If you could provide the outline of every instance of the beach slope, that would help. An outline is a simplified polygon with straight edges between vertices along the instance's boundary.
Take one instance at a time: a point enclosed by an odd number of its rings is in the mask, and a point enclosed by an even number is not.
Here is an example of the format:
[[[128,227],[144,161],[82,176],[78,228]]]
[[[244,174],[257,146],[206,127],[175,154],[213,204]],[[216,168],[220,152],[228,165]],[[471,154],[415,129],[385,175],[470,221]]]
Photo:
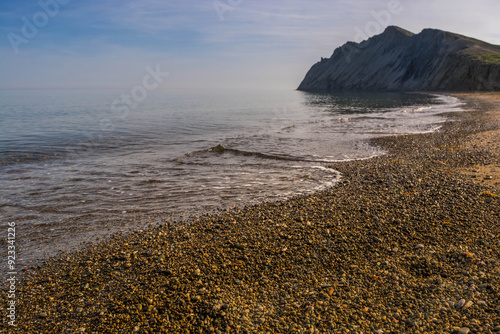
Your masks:
[[[472,178],[472,169],[500,170],[500,159],[498,147],[499,123],[493,121],[500,113],[498,95],[461,96],[468,104],[468,111],[452,115],[439,132],[377,139],[372,142],[387,150],[388,154],[374,159],[339,163],[333,166],[343,174],[343,180],[330,190],[277,202],[262,204],[200,217],[190,222],[164,225],[127,235],[48,261],[39,267],[27,272],[17,291],[16,328],[2,324],[3,330],[15,333],[301,333],[351,332],[364,333],[468,333],[491,333],[500,331],[500,194],[498,174]],[[491,135],[492,144],[483,142],[483,135]],[[4,288],[0,298],[7,301]]]

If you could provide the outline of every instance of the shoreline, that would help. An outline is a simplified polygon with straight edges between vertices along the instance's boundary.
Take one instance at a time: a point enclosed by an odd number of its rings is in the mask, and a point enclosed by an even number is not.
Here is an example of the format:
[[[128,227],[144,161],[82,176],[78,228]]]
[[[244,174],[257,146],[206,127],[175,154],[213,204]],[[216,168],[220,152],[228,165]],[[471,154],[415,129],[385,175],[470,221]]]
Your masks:
[[[227,152],[220,152],[220,156],[206,153],[216,146],[215,142],[208,142],[195,149],[190,143],[176,154],[171,156],[189,163],[178,162],[152,162],[134,171],[132,160],[129,167],[104,164],[100,166],[94,164],[95,157],[82,157],[78,162],[60,157],[49,161],[45,168],[37,164],[20,167],[12,166],[6,175],[6,198],[18,198],[13,203],[14,207],[7,206],[8,221],[16,221],[23,236],[19,238],[17,264],[19,268],[29,268],[61,253],[77,250],[95,242],[107,239],[111,234],[149,228],[138,223],[144,220],[151,223],[153,214],[158,217],[158,222],[167,220],[188,221],[199,214],[216,212],[221,208],[230,208],[313,193],[331,187],[336,180],[328,176],[336,171],[326,168],[328,164],[348,160],[365,160],[384,153],[368,143],[368,137],[417,132],[435,132],[445,118],[441,112],[454,109],[457,99],[450,96],[415,92],[380,96],[396,109],[380,118],[374,115],[374,122],[359,115],[341,115],[337,117],[304,122],[301,117],[293,112],[280,111],[271,118],[289,120],[270,132],[263,131],[280,142],[286,136],[284,149],[276,151],[278,160],[271,154],[266,157],[265,150],[256,145],[254,153],[250,146],[246,152],[235,150],[229,143]],[[314,134],[304,142],[298,140],[300,133],[318,127],[321,133],[324,120],[327,127],[333,126],[333,137]],[[356,128],[353,141],[336,134],[352,127]],[[201,188],[199,183],[191,182],[200,177],[206,178],[205,173],[210,175],[207,185]],[[192,165],[190,155],[196,160],[201,151],[203,162],[200,166]],[[54,171],[68,164],[75,166],[60,175]],[[24,211],[16,209],[15,202],[27,204]],[[171,175],[188,173],[187,181]],[[82,164],[95,171],[87,172],[79,168]],[[39,179],[45,180],[46,186],[35,186]],[[300,147],[310,146],[320,148],[301,151]],[[304,96],[299,96],[301,105],[310,99]],[[246,167],[233,169],[233,159],[235,168],[239,163],[244,163]],[[228,169],[229,175],[218,172],[219,168]],[[430,114],[419,114],[427,108],[433,109]],[[110,151],[99,155],[102,159],[108,154],[115,154]],[[75,195],[67,198],[70,189],[74,190]],[[406,107],[397,112],[400,102]],[[285,100],[293,101],[295,92]],[[380,98],[379,93],[372,93],[375,99]],[[257,158],[256,164],[247,163]],[[391,121],[393,111],[396,121]],[[285,169],[289,163],[290,172]],[[110,187],[104,186],[111,181]],[[332,150],[325,148],[332,145]],[[252,183],[257,184],[247,188]]]
[[[18,288],[18,333],[25,325],[30,331],[51,332],[77,331],[85,328],[85,332],[207,332],[273,332],[277,333],[351,331],[367,333],[382,330],[387,333],[412,332],[455,332],[466,327],[481,333],[500,331],[500,292],[497,285],[500,280],[500,204],[496,166],[500,166],[498,144],[493,140],[500,127],[495,121],[500,113],[500,93],[471,95],[455,94],[467,102],[466,111],[452,117],[457,121],[443,123],[443,127],[439,132],[372,139],[373,143],[387,150],[388,154],[370,159],[336,163],[331,166],[342,173],[343,180],[331,189],[283,201],[264,203],[226,211],[216,215],[206,214],[183,226],[169,224],[124,236],[49,260],[33,272],[28,272]],[[482,173],[490,173],[493,179],[485,179]],[[7,301],[4,288],[0,295]],[[473,180],[471,172],[481,176]],[[457,307],[462,298],[465,304]]]

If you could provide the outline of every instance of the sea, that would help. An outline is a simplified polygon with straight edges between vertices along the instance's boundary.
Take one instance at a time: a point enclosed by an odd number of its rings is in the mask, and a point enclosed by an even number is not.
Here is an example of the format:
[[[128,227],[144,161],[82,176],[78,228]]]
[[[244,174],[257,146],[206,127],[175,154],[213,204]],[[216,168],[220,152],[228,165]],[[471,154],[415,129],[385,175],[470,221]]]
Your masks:
[[[32,265],[65,251],[70,251],[105,239],[115,233],[142,230],[154,224],[162,224],[168,221],[185,222],[199,215],[267,201],[279,200],[332,188],[343,176],[330,166],[335,162],[358,159],[367,159],[386,153],[369,143],[369,138],[438,131],[449,113],[462,111],[462,104],[457,98],[446,95],[411,93],[351,93],[319,94],[288,90],[227,90],[221,91],[161,90],[153,91],[139,101],[123,99],[129,92],[117,89],[75,90],[0,90],[0,224],[2,239],[6,241],[8,223],[15,223],[16,265],[20,267]]]

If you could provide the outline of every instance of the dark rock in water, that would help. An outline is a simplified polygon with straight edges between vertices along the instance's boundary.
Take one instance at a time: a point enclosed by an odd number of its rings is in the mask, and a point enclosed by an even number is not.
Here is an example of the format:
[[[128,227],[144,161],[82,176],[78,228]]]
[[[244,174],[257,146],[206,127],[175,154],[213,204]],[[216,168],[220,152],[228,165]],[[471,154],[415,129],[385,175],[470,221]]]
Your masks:
[[[342,90],[363,91],[500,91],[500,46],[491,44],[453,33],[435,29],[425,29],[417,35],[398,27],[388,26],[384,32],[360,43],[348,42],[335,50],[331,57],[322,60],[311,67],[297,90],[319,92],[330,92]]]
[[[214,152],[223,153],[225,150],[225,148],[220,144],[216,146],[210,149],[209,148],[209,152]]]

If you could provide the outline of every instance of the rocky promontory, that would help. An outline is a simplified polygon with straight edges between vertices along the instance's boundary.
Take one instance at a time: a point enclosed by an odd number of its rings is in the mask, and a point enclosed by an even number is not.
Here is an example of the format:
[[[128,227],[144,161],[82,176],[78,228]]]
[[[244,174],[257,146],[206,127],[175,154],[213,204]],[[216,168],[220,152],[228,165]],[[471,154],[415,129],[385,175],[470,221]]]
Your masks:
[[[299,86],[297,90],[316,92],[329,92],[345,90],[358,91],[500,91],[500,46],[491,44],[472,38],[436,29],[426,29],[416,34],[395,26],[388,26],[384,32],[359,43],[349,42],[336,49],[330,58],[324,58],[312,66]]]

